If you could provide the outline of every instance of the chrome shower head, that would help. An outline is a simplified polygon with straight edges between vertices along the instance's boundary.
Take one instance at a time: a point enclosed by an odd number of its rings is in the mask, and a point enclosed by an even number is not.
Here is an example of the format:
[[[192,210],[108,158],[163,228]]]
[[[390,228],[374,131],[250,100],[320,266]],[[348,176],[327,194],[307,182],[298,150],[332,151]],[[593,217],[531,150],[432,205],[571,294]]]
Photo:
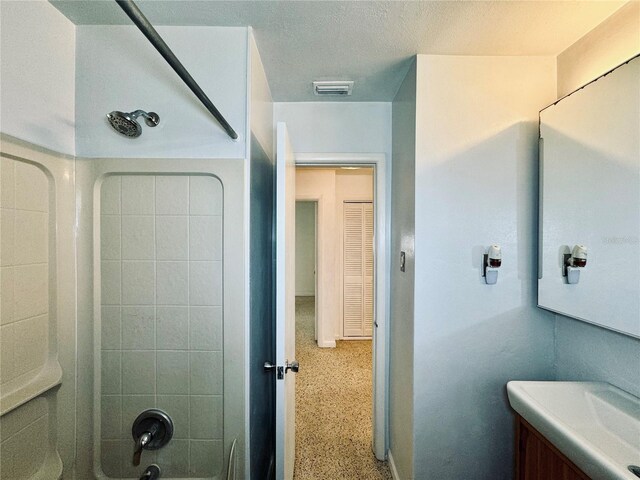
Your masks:
[[[135,138],[140,136],[142,132],[142,129],[136,118],[143,115],[146,124],[150,127],[154,127],[158,125],[160,120],[159,115],[154,112],[147,112],[140,110],[136,110],[136,111],[129,113],[118,111],[113,111],[106,115],[109,122],[114,129],[121,134],[131,138]]]

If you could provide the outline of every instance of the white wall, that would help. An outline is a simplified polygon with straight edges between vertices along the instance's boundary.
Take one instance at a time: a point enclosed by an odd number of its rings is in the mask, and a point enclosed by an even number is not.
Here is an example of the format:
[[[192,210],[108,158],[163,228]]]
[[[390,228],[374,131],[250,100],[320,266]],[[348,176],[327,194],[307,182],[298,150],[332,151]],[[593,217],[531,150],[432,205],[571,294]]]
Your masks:
[[[238,141],[233,141],[149,42],[135,26],[78,26],[77,31],[76,89],[76,150],[79,157],[135,157],[244,158],[246,151],[247,54],[248,45],[247,28],[224,27],[158,27],[157,30],[204,91],[239,135]],[[109,125],[105,117],[111,110],[130,111],[138,109],[154,111],[160,115],[160,124],[154,128],[147,127],[141,119],[143,134],[134,140],[117,134]]]
[[[510,478],[513,470],[513,417],[504,391],[507,381],[515,379],[554,379],[552,316],[536,307],[538,110],[555,99],[555,57],[479,57],[419,55],[417,62],[415,271],[414,390],[414,478],[466,478],[471,471],[476,478]],[[502,245],[503,261],[497,285],[487,286],[481,277],[481,260],[487,246],[493,243]]]
[[[4,133],[61,153],[75,154],[75,63],[76,27],[47,1],[4,1],[0,2],[0,82],[0,130]]]
[[[315,296],[315,266],[316,256],[315,251],[316,247],[315,242],[315,202],[306,202],[300,201],[296,203],[296,279],[296,296]]]
[[[640,340],[560,315],[556,315],[555,351],[557,366],[557,379],[582,381],[587,380],[609,382],[629,392],[640,396],[640,369],[637,368]],[[609,70],[636,54],[640,53],[640,2],[630,2],[625,6],[558,56],[558,98]]]
[[[640,1],[631,1],[595,28],[557,56],[557,94],[558,98],[562,97],[629,59],[640,52]]]
[[[282,102],[274,104],[274,113],[276,121],[286,122],[295,152],[364,153],[391,153],[391,104],[376,102]]]
[[[389,358],[389,457],[399,479],[412,479],[414,451],[413,418],[414,361],[413,357],[414,331],[414,301],[415,279],[414,255],[415,211],[416,108],[416,65],[414,61],[393,101],[393,123],[392,202],[391,255],[394,261],[390,274],[390,325]],[[398,264],[401,250],[406,253],[406,265],[405,272],[401,272]]]
[[[329,259],[322,271],[323,285],[330,289],[330,296],[327,300],[331,305],[325,303],[321,305],[333,312],[324,324],[332,333],[328,333],[327,339],[335,340],[343,337],[343,227],[344,201],[373,201],[373,170],[368,168],[355,170],[298,168],[297,173],[296,196],[300,200],[315,198],[319,199],[318,207],[322,212],[318,224],[318,257]],[[303,225],[301,214],[296,221],[296,239],[301,238],[301,242],[296,241],[296,254],[301,256],[301,262],[296,261],[296,295],[314,295],[313,264],[307,250],[313,248],[312,226],[309,222],[313,219],[312,210],[305,213],[307,220]],[[335,211],[329,215],[324,214],[329,207]],[[297,202],[297,212],[302,204]],[[298,271],[302,278],[298,279]]]

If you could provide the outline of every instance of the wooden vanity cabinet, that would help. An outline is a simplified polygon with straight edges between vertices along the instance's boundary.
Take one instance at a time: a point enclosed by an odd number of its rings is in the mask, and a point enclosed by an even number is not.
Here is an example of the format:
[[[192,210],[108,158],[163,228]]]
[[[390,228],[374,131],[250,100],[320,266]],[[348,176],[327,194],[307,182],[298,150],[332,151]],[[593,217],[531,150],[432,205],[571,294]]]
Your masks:
[[[591,479],[574,464],[540,433],[518,414],[516,420],[516,480],[589,480]]]

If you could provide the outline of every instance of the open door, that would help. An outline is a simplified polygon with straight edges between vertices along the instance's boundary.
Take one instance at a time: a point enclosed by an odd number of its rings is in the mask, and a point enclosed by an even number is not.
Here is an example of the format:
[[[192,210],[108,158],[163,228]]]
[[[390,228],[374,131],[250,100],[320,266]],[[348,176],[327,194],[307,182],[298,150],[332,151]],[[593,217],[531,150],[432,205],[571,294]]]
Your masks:
[[[276,174],[276,356],[275,374],[276,378],[276,480],[291,480],[293,476],[295,455],[295,375],[291,374],[298,371],[298,365],[295,359],[295,160],[285,123],[279,122],[277,127]]]

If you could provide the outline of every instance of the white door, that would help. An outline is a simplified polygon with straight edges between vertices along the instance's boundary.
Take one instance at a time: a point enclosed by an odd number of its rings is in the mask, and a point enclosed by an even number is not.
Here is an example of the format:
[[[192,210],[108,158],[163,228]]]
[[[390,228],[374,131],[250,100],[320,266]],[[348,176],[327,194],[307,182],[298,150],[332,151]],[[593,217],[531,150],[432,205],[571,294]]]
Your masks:
[[[292,372],[297,371],[297,365],[291,370],[288,366],[295,365],[295,160],[285,123],[279,122],[277,127],[276,174],[276,480],[291,480],[293,476],[295,453],[295,376]]]

